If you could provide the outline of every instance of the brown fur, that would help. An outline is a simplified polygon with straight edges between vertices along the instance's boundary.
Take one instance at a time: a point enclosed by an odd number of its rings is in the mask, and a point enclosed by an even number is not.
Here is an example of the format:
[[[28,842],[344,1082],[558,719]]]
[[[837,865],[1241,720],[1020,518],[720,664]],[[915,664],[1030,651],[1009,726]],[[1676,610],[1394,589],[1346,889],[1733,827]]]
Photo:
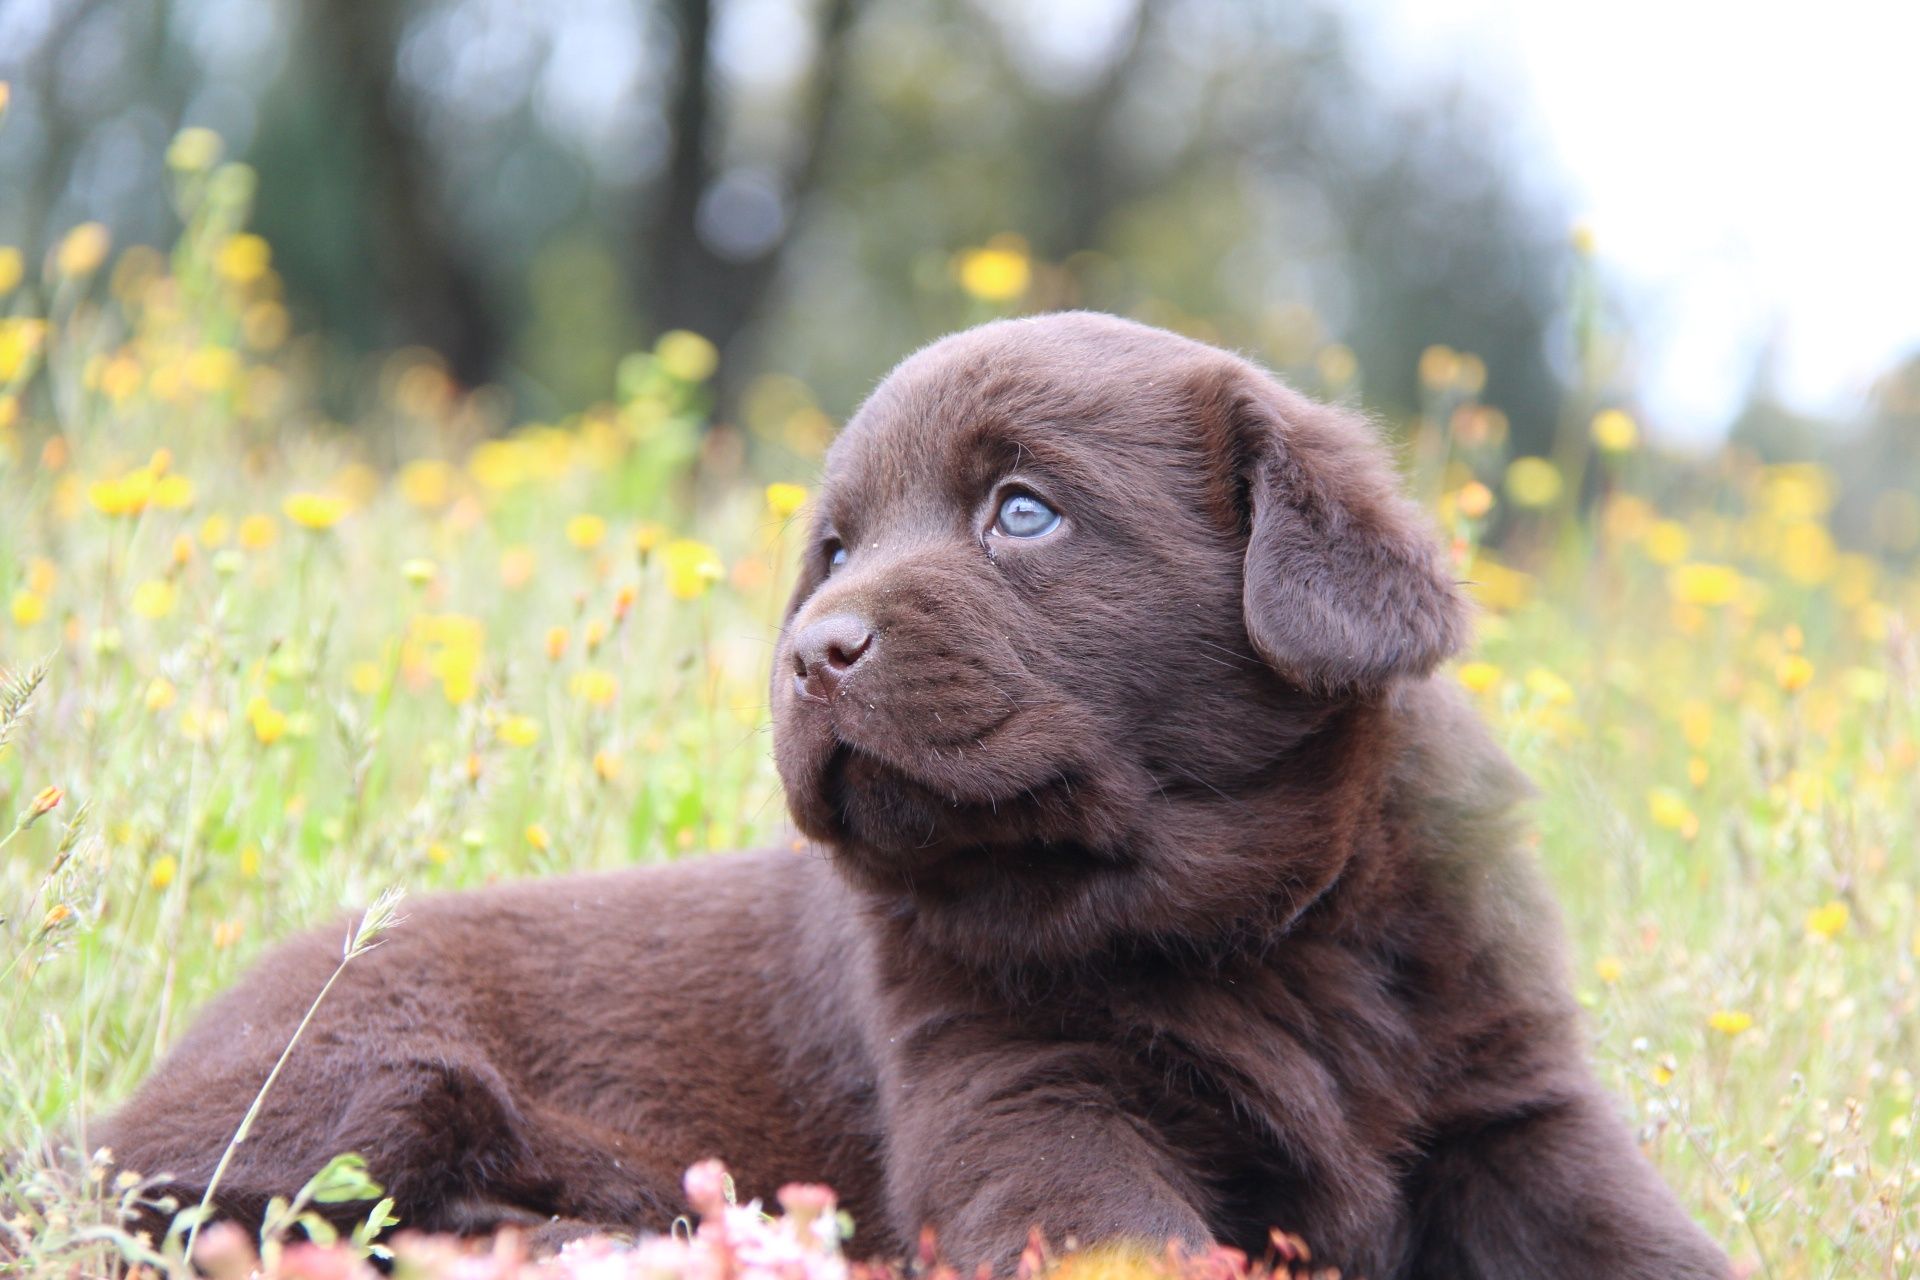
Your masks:
[[[899,1252],[928,1224],[955,1261],[1010,1264],[1035,1223],[1057,1238],[1219,1241],[1258,1252],[1271,1225],[1300,1233],[1349,1276],[1717,1278],[1726,1261],[1673,1204],[1589,1074],[1557,965],[1552,919],[1511,825],[1525,786],[1434,667],[1463,643],[1466,609],[1368,428],[1219,350],[1112,318],[1072,314],[985,325],[912,355],[874,393],[830,453],[810,548],[774,662],[775,755],[808,852],[764,852],[433,898],[341,982],[296,1052],[220,1193],[224,1210],[247,1218],[344,1149],[364,1152],[412,1227],[473,1232],[511,1221],[660,1230],[681,1206],[678,1172],[699,1157],[725,1158],[751,1196],[793,1179],[831,1181],[855,1216],[864,1252]],[[221,999],[100,1135],[120,1161],[195,1195],[338,950],[334,932],[289,942]],[[1062,512],[1060,528],[1030,542],[991,531],[1010,482]]]

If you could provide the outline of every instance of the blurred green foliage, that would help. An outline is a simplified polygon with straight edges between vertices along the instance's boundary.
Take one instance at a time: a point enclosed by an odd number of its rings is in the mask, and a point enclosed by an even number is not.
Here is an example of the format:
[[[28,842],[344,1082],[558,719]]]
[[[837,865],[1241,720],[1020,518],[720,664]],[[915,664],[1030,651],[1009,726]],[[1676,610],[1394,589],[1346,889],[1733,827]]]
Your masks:
[[[415,344],[439,350],[463,385],[498,382],[534,415],[581,408],[602,393],[618,357],[645,335],[683,327],[710,337],[726,355],[719,395],[732,418],[752,369],[800,376],[838,416],[908,346],[980,317],[987,308],[952,285],[955,256],[1002,234],[1023,237],[1037,267],[1026,290],[991,307],[1087,306],[1146,316],[1296,368],[1331,341],[1355,351],[1369,402],[1399,412],[1415,406],[1414,358],[1433,342],[1480,353],[1518,438],[1538,446],[1552,431],[1562,400],[1553,347],[1567,215],[1527,182],[1497,102],[1470,82],[1389,93],[1365,75],[1349,19],[1332,6],[1256,0],[1091,0],[1064,7],[972,0],[575,0],[531,9],[488,0],[50,0],[0,16],[0,78],[13,82],[12,117],[0,137],[0,241],[37,259],[75,222],[102,220],[121,243],[171,240],[162,152],[180,126],[211,126],[264,178],[256,225],[272,243],[293,317],[347,370],[364,354]],[[342,388],[326,402],[339,417],[355,416]]]

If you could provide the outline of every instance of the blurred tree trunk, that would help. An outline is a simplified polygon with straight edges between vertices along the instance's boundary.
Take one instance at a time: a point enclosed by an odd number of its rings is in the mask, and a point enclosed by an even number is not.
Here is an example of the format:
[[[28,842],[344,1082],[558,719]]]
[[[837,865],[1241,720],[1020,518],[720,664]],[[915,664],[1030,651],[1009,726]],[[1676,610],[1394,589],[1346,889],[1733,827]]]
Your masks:
[[[443,354],[454,377],[471,386],[496,378],[502,358],[501,326],[487,300],[478,271],[460,245],[439,203],[430,161],[397,91],[397,61],[402,12],[395,0],[310,0],[306,16],[320,58],[330,69],[342,128],[357,138],[365,169],[361,186],[374,283],[399,342],[426,346]]]
[[[104,0],[75,0],[63,10],[41,42],[35,58],[43,69],[43,101],[48,105],[43,117],[40,154],[31,183],[26,226],[30,227],[27,244],[45,252],[63,229],[52,226],[53,214],[72,172],[72,164],[81,133],[78,123],[60,101],[49,73],[71,56],[71,45],[76,35],[101,8]]]
[[[711,60],[714,12],[712,0],[669,0],[668,11],[678,35],[675,87],[668,107],[672,142],[663,185],[651,218],[643,221],[640,294],[648,322],[658,330],[685,328],[704,335],[732,359],[722,362],[720,392],[723,413],[739,388],[730,375],[744,366],[743,340],[768,295],[800,216],[818,183],[826,139],[843,85],[856,0],[821,0],[816,62],[794,108],[800,122],[798,150],[784,170],[783,220],[777,235],[765,249],[745,258],[725,254],[703,237],[699,226],[701,203],[724,172],[718,161],[721,141]]]
[[[1139,196],[1142,184],[1123,166],[1110,143],[1113,117],[1124,95],[1134,83],[1150,52],[1151,5],[1143,3],[1115,56],[1089,90],[1068,102],[1058,114],[1055,126],[1043,131],[1053,155],[1052,172],[1057,175],[1060,210],[1051,238],[1038,246],[1045,255],[1058,259],[1097,246],[1104,223],[1113,212]]]

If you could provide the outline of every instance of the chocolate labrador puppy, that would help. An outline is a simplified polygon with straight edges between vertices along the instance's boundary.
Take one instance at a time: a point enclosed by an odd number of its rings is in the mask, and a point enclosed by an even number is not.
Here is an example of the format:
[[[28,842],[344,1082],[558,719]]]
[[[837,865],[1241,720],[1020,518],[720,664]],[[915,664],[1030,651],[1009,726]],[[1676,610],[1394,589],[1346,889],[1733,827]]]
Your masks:
[[[1299,1233],[1349,1276],[1721,1278],[1727,1262],[1673,1202],[1588,1071],[1557,956],[1552,912],[1514,830],[1524,783],[1436,669],[1468,636],[1467,611],[1437,547],[1366,423],[1298,395],[1243,359],[1171,334],[1093,314],[991,323],[911,355],[877,388],[833,448],[772,672],[777,764],[806,846],[431,898],[334,989],[218,1189],[222,1211],[249,1220],[340,1151],[362,1152],[412,1228],[662,1229],[681,1208],[680,1171],[719,1155],[751,1196],[803,1178],[836,1186],[869,1254],[899,1253],[930,1225],[950,1260],[1009,1267],[1035,1224],[1055,1239],[1222,1242],[1259,1254],[1272,1226]],[[100,1135],[119,1161],[197,1199],[239,1119],[339,954],[337,929],[288,942],[221,998]]]

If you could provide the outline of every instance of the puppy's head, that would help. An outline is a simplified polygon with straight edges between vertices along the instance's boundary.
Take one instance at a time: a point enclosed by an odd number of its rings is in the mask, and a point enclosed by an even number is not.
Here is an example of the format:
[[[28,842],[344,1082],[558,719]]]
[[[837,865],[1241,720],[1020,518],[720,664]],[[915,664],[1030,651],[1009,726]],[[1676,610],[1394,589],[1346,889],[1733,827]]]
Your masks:
[[[920,929],[968,956],[1069,958],[1132,934],[1187,936],[1289,919],[1335,871],[1352,752],[1314,749],[1344,715],[1376,704],[1393,681],[1425,675],[1463,641],[1465,612],[1431,538],[1367,426],[1348,413],[1303,399],[1242,359],[1174,335],[1110,317],[1072,313],[992,324],[947,338],[909,357],[873,392],[832,449],[772,674],[777,761],[796,822],[829,847],[854,883],[892,895]]]

